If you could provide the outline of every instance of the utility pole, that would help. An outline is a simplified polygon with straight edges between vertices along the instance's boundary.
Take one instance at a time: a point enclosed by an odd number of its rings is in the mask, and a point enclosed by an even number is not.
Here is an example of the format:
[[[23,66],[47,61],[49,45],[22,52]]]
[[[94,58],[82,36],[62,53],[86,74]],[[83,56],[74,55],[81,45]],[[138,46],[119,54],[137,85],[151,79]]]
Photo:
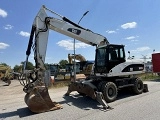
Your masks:
[[[75,55],[75,40],[74,38],[74,82],[76,79],[76,69],[75,68],[76,68]],[[85,16],[86,16],[89,11],[86,11],[83,15],[78,22],[78,26],[79,24],[83,18]]]

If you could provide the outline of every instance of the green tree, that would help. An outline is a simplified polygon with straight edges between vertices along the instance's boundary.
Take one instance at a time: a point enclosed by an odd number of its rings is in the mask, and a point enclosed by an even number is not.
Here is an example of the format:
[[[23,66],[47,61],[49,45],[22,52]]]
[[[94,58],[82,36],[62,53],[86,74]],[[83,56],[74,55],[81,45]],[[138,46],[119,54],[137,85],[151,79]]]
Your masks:
[[[5,63],[0,63],[0,65],[8,66],[10,66]]]
[[[15,65],[13,69],[15,72],[22,72],[22,67],[23,69],[24,62],[21,62],[21,65]],[[34,69],[34,65],[30,62],[28,61],[26,68],[26,70],[33,70]]]
[[[59,64],[61,69],[65,69],[65,65],[69,62],[66,60],[60,60]]]
[[[20,65],[15,65],[13,69],[15,73],[16,72],[22,72],[22,66]]]
[[[34,67],[33,63],[32,63],[28,61],[26,68],[28,70],[33,70],[34,68]],[[22,65],[24,65],[24,62],[21,62]]]

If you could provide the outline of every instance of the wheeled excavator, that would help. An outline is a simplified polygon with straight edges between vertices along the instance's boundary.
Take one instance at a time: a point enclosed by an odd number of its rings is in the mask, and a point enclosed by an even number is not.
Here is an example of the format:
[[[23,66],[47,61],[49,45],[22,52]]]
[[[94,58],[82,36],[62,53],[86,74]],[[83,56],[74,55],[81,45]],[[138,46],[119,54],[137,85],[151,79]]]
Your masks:
[[[80,54],[75,54],[76,55],[74,56],[75,55],[73,54],[71,55],[72,54],[68,54],[68,60],[71,65],[72,63],[73,58],[74,59],[75,56],[76,61],[77,60],[82,61],[80,62],[85,61],[87,60],[84,58],[85,57]]]
[[[128,87],[132,89],[134,93],[139,94],[143,93],[144,87],[143,81],[136,77],[136,74],[140,74],[144,72],[144,64],[142,63],[126,62],[125,58],[125,54],[124,45],[109,44],[107,38],[90,30],[80,26],[67,18],[47,8],[43,5],[36,16],[33,23],[29,40],[28,47],[26,53],[26,61],[24,65],[24,72],[32,47],[34,52],[35,65],[35,69],[28,73],[23,72],[26,77],[26,84],[24,84],[23,90],[26,94],[25,97],[25,101],[27,105],[32,112],[39,113],[54,110],[60,109],[63,107],[56,102],[52,102],[52,101],[49,95],[47,85],[50,80],[50,78],[44,64],[45,62],[46,53],[49,31],[52,30],[62,34],[73,38],[90,45],[96,47],[95,62],[94,69],[94,73],[85,79],[79,80],[80,81],[75,80],[71,82],[65,95],[69,95],[73,91],[77,91],[78,93],[82,93],[98,101],[102,105],[104,109],[108,109],[112,108],[106,102],[111,102],[115,100],[117,96],[117,91],[125,87]],[[51,17],[47,16],[47,11],[51,12],[55,17]]]
[[[75,60],[78,60],[78,62],[76,62],[76,66],[78,63],[79,67],[78,70],[79,68],[79,72],[77,69],[76,73],[77,72],[80,74],[84,74],[86,76],[90,75],[92,71],[94,65],[94,61],[90,61],[86,60],[84,56],[80,54],[74,54],[76,55],[72,54],[68,54],[68,60],[69,64],[73,69],[74,67],[73,61],[75,57]]]

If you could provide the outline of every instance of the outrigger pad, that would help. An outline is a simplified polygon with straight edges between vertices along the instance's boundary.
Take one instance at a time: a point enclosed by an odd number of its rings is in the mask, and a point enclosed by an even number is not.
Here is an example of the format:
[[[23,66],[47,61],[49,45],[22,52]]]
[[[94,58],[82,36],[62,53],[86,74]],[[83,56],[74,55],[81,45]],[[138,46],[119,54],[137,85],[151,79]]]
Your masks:
[[[39,113],[44,112],[51,111],[59,109],[62,109],[62,106],[56,102],[52,102],[52,101],[49,95],[48,90],[45,86],[37,86],[36,88],[35,86],[31,92],[26,94],[25,97],[25,102],[30,110],[35,113]]]
[[[113,108],[109,106],[107,102],[102,98],[104,98],[102,92],[95,92],[96,94],[96,100],[104,107],[102,109],[105,111],[112,110]]]
[[[149,92],[148,87],[148,85],[147,84],[143,84],[144,88],[143,87],[143,92]]]

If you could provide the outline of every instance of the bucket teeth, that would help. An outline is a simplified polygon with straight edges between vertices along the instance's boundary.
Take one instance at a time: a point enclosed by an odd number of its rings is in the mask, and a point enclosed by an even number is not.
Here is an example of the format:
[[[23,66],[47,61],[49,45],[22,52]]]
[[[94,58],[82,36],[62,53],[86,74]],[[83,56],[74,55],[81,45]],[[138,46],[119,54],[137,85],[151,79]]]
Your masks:
[[[52,103],[56,106],[52,108],[49,110],[51,111],[59,109],[62,109],[63,108],[62,105],[58,104],[60,103],[54,102]]]

